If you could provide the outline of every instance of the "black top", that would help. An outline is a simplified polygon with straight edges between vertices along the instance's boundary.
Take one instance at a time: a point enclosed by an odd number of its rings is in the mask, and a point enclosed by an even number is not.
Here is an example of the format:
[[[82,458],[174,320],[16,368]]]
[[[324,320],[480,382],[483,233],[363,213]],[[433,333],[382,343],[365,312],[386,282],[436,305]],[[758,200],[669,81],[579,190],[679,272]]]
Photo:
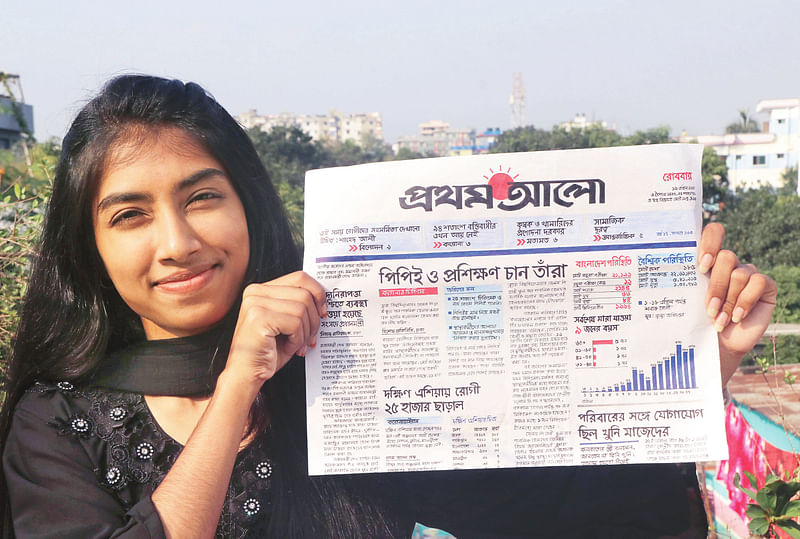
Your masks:
[[[16,408],[3,459],[16,537],[90,538],[111,537],[164,537],[163,527],[150,497],[176,460],[183,447],[158,427],[141,394],[96,388],[80,391],[64,381],[55,385],[36,384],[21,400]],[[238,455],[217,531],[220,537],[265,537],[271,506],[270,488],[272,471],[267,434],[259,437]]]
[[[207,395],[213,392],[221,361],[213,361],[220,356],[219,332],[211,332],[194,337],[138,343],[109,357],[89,388],[77,388],[67,381],[50,384],[37,383],[27,391],[15,408],[11,428],[3,453],[3,463],[16,537],[92,538],[97,537],[164,537],[163,527],[150,497],[174,463],[183,447],[163,431],[148,408],[143,395]],[[271,508],[271,484],[272,466],[268,431],[261,434],[238,454],[217,530],[217,537],[265,537]]]

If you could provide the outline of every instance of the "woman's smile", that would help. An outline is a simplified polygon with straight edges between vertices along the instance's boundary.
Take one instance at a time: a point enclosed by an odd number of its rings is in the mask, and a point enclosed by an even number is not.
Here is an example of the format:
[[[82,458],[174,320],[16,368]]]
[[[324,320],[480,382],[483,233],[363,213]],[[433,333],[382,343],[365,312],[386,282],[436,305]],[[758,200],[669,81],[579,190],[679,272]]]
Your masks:
[[[211,281],[218,266],[215,264],[209,264],[190,270],[177,272],[155,281],[152,285],[163,292],[170,293],[190,293],[199,290],[205,286]]]
[[[192,335],[210,328],[223,318],[240,297],[245,273],[249,260],[249,239],[246,219],[241,202],[222,165],[190,136],[177,129],[162,129],[151,134],[144,145],[139,139],[136,146],[121,144],[110,158],[95,198],[94,228],[97,247],[109,277],[123,300],[140,316],[147,338],[154,339]]]

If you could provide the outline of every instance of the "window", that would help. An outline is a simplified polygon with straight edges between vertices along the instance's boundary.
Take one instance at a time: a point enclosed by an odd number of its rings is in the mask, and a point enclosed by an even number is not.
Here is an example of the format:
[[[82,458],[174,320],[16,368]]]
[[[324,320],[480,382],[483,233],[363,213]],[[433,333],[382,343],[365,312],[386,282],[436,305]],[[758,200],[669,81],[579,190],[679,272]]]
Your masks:
[[[753,158],[752,162],[754,166],[766,165],[765,164],[765,157],[767,156],[761,155],[754,155]]]
[[[741,160],[741,155],[736,155],[735,158],[737,161],[740,160]]]
[[[777,159],[784,159],[785,155],[784,153],[778,153],[777,155]]]
[[[777,122],[778,124],[782,124],[785,123],[785,119],[778,119]]]

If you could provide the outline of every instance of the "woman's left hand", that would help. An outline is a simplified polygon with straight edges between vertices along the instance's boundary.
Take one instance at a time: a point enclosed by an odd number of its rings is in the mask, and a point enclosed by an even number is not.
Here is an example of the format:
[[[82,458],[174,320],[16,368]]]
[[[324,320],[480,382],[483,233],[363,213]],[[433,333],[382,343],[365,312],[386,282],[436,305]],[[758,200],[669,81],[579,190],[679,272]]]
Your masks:
[[[721,372],[723,385],[727,383],[743,358],[761,339],[769,324],[776,304],[777,286],[771,278],[761,273],[751,264],[742,264],[732,251],[721,249],[725,233],[723,226],[714,222],[704,228],[698,250],[698,273],[710,273],[709,288],[705,299],[708,315],[712,318],[719,337]]]

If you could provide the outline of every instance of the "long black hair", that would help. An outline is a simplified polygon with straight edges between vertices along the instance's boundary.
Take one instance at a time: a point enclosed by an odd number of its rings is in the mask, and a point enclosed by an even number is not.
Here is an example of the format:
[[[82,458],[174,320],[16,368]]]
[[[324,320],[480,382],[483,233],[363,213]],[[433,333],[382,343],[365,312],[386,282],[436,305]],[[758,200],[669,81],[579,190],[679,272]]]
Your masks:
[[[122,300],[108,278],[95,244],[90,207],[112,152],[117,144],[167,128],[178,128],[189,135],[222,164],[243,205],[248,225],[250,256],[244,284],[264,282],[300,268],[300,261],[280,200],[249,137],[234,119],[198,84],[141,75],[124,75],[111,80],[78,114],[65,137],[40,240],[23,305],[5,387],[6,397],[0,416],[0,443],[5,444],[14,407],[26,389],[36,380],[87,383],[108,353],[144,338],[140,318]],[[295,360],[264,385],[251,414],[251,425],[260,430],[266,425],[267,409],[274,442],[273,457],[276,462],[274,509],[271,526],[276,537],[324,536],[331,537],[390,536],[390,522],[355,481],[311,480],[307,478],[302,364]],[[228,316],[222,334],[230,341],[236,316]],[[7,497],[4,483],[0,496]]]

